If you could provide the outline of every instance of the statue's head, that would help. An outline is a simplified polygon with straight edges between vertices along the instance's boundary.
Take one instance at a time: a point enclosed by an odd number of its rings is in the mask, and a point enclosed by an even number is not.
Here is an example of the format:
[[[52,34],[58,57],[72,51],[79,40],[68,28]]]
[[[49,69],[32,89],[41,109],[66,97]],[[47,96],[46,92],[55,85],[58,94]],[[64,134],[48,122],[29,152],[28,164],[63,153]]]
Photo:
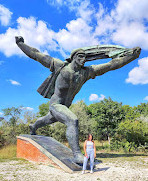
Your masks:
[[[86,61],[86,55],[84,50],[82,49],[77,49],[73,51],[72,52],[70,56],[70,58],[66,59],[69,63],[73,62],[73,61],[79,65],[81,66],[85,66],[84,65]]]

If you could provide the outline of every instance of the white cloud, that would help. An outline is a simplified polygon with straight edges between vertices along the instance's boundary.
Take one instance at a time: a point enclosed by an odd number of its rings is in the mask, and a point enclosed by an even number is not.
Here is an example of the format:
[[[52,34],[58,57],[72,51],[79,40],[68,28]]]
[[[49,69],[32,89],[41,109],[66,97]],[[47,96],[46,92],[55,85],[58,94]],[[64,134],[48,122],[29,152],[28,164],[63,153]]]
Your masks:
[[[147,27],[146,27],[140,22],[132,22],[130,23],[121,25],[119,28],[118,27],[115,33],[114,32],[112,38],[114,41],[115,42],[119,44],[122,44],[127,47],[131,47],[138,46],[143,48],[144,49],[148,49],[148,36]]]
[[[49,54],[47,50],[45,50],[41,53],[48,55],[49,55]]]
[[[85,21],[89,21],[91,17],[92,14],[95,13],[95,9],[93,5],[90,2],[90,0],[47,0],[47,2],[48,4],[56,7],[60,10],[60,7],[65,6],[71,11],[74,11],[75,12],[77,17],[82,17],[80,18],[87,20]]]
[[[47,3],[58,8],[59,11],[60,9],[60,7],[65,6],[71,11],[74,11],[76,15],[78,18],[82,18],[83,20],[90,21],[92,16],[95,12],[95,8],[94,7],[90,2],[90,0],[47,0]]]
[[[16,29],[14,28],[8,28],[5,34],[0,34],[0,40],[1,38],[0,45],[0,51],[4,53],[7,57],[14,55],[24,55],[20,49],[17,46],[15,42],[15,36],[23,36],[25,40],[25,43],[29,44],[31,46],[35,47],[44,51],[47,49],[56,50],[56,44],[54,40],[53,42],[53,37],[54,33],[52,30],[48,29],[46,23],[42,21],[35,21],[37,20],[33,17],[27,18],[19,17],[17,20],[17,24],[18,22]]]
[[[100,94],[100,98],[97,94],[91,94],[89,97],[89,101],[100,101],[104,100],[105,96],[102,94]]]
[[[144,99],[144,100],[148,101],[148,97],[147,95]]]
[[[89,101],[98,101],[99,99],[98,95],[96,94],[91,94],[89,98]]]
[[[8,81],[13,85],[19,86],[22,85],[18,82],[14,80],[10,79],[8,80],[6,81]]]
[[[102,94],[100,94],[99,100],[102,101],[100,100],[104,100],[105,96]]]
[[[119,21],[124,19],[125,21],[134,20],[140,20],[144,18],[148,19],[148,14],[145,12],[147,12],[148,2],[147,0],[119,0],[117,4],[116,11],[116,13],[120,16],[116,17]]]
[[[4,113],[0,112],[0,116],[4,115],[2,114]]]
[[[9,9],[0,4],[0,19],[1,25],[6,26],[8,26],[10,22],[12,13]]]
[[[65,28],[61,29],[56,33],[55,34],[55,39],[58,43],[59,49],[62,55],[66,58],[67,54],[66,52],[71,52],[73,49],[85,46],[89,46],[99,44],[99,43],[98,39],[95,38],[93,34],[93,27],[89,25],[92,23],[91,21],[95,13],[95,9],[92,4],[91,6],[90,0],[52,0],[47,2],[50,2],[48,3],[57,7],[62,6],[67,6],[69,9],[70,10],[75,12],[77,18],[75,20],[71,20],[71,21],[67,23]]]
[[[75,9],[78,5],[79,6],[82,1],[83,0],[47,0],[47,3],[58,8],[62,6],[66,6],[71,10]]]
[[[28,111],[33,111],[34,109],[35,108],[27,107],[23,107],[20,109]]]
[[[96,30],[95,32],[98,37],[102,43],[109,43],[111,42],[129,47],[140,46],[144,49],[148,49],[148,29],[146,24],[144,23],[148,21],[147,9],[148,5],[148,1],[146,0],[118,0],[116,5],[114,9],[112,9],[109,13],[109,11],[103,8],[102,4],[99,4],[100,6],[98,13],[96,15],[97,19],[97,23]]]
[[[93,5],[91,5],[89,0],[84,0],[86,1],[82,1],[78,7],[76,9],[76,13],[77,17],[79,17],[86,21],[86,22],[90,22],[92,18],[95,13],[95,7],[94,9]]]
[[[86,29],[91,30],[89,37],[96,43],[101,43],[106,44],[111,43],[118,44],[129,47],[139,46],[144,49],[148,49],[148,29],[146,23],[148,20],[148,12],[147,14],[148,0],[118,0],[113,9],[111,10],[104,8],[102,4],[98,2],[98,7],[91,4],[89,0],[84,1],[80,0],[75,1],[73,0],[53,0],[49,2],[57,7],[62,6],[67,6],[70,10],[74,10],[78,18],[75,20],[78,24],[80,23],[79,18],[83,20],[87,26],[83,27],[84,24],[82,24],[82,27]],[[62,35],[66,38],[62,41],[65,50],[66,43],[66,39],[70,37],[75,39],[75,44],[77,38],[83,41],[83,35],[82,40],[77,36],[73,36],[72,32],[68,28],[68,24],[74,24],[74,22],[72,21],[67,24],[66,28],[59,32],[59,35]],[[98,24],[91,24],[92,20],[96,20]],[[80,36],[82,35],[80,32]],[[83,46],[83,44],[79,44]],[[77,29],[77,27],[74,28]],[[85,40],[84,43],[85,45]],[[88,41],[91,42],[93,41]]]
[[[138,64],[139,66],[134,68],[129,72],[128,77],[126,80],[127,83],[131,83],[135,85],[138,84],[148,84],[148,57],[144,57],[146,58],[143,58],[139,60],[138,59]]]
[[[64,28],[56,32],[47,26],[46,22],[40,20],[38,21],[33,17],[28,18],[20,17],[17,20],[17,27],[13,28],[9,27],[6,32],[0,35],[0,51],[4,53],[6,56],[19,55],[24,55],[15,43],[14,36],[23,36],[27,44],[40,50],[43,52],[58,51],[66,58],[71,51],[73,49],[81,47],[86,46],[96,45],[102,43],[106,44],[110,43],[119,44],[128,47],[140,46],[145,49],[148,49],[148,29],[145,22],[148,18],[146,6],[148,1],[146,0],[118,0],[114,8],[110,11],[104,8],[101,3],[94,7],[94,5],[90,3],[90,0],[84,0],[86,1],[78,0],[74,1],[74,0],[54,0],[50,1],[47,1],[51,4],[57,6],[66,6],[75,11],[76,19],[71,21],[66,24]],[[96,21],[98,23],[91,23]]]
[[[82,18],[78,18],[78,19],[70,21],[70,23],[67,23],[66,26],[67,29],[63,29],[59,31],[56,35],[56,39],[58,42],[60,47],[62,47],[65,51],[69,51],[69,52],[73,49],[80,47],[87,46],[95,45],[99,43],[97,39],[96,40],[92,33],[93,28],[86,23]]]
[[[148,22],[148,12],[147,14],[148,0],[118,0],[114,8],[110,11],[104,8],[102,4],[98,2],[98,6],[94,7],[89,0],[81,1],[83,0],[65,0],[53,0],[49,2],[56,6],[67,6],[76,13],[76,19],[71,21],[66,24],[64,28],[56,32],[47,26],[46,22],[39,20],[38,21],[33,17],[25,18],[20,16],[17,20],[17,27],[13,28],[9,27],[6,32],[0,35],[0,51],[4,53],[7,57],[14,55],[25,55],[17,46],[15,42],[15,36],[23,36],[26,44],[27,44],[38,49],[44,53],[50,53],[50,51],[59,51],[64,58],[67,58],[69,53],[74,49],[79,47],[95,45],[103,43],[104,44],[110,44],[112,43],[122,45],[128,47],[140,46],[140,47],[148,51],[148,26],[146,22]],[[148,57],[138,61],[138,67],[133,68],[129,73],[128,77],[126,80],[127,83],[138,84],[148,84]],[[0,20],[3,25],[7,25],[11,18],[12,13],[6,8],[0,5]],[[20,85],[20,83],[13,80],[8,80],[14,85]],[[95,99],[99,101],[104,96],[93,98],[93,95],[91,99]],[[1,12],[8,12],[3,14],[6,16],[2,16]],[[95,20],[97,24],[92,24]],[[0,61],[0,65],[4,62]],[[3,20],[2,21],[2,17],[5,17]]]
[[[42,51],[43,52],[56,51],[60,51],[63,56],[67,58],[66,52],[68,51],[69,52],[76,48],[80,47],[85,46],[95,45],[99,43],[98,40],[93,37],[92,32],[92,27],[87,24],[82,18],[79,18],[75,20],[73,20],[66,24],[66,28],[64,29],[59,30],[59,32],[55,32],[48,28],[45,22],[41,21],[37,21],[34,17],[27,18],[19,17],[17,21],[18,24],[16,29],[12,28],[8,28],[8,29],[5,34],[0,34],[0,51],[4,53],[7,57],[14,55],[24,55],[24,54],[16,45],[14,37],[17,36],[23,36],[25,41],[25,43]]]

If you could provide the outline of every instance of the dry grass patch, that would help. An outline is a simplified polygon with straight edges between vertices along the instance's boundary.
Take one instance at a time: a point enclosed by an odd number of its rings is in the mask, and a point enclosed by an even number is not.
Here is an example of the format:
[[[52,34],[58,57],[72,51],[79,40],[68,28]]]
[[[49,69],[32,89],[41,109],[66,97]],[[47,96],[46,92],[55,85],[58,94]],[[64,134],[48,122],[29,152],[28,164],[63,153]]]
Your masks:
[[[15,145],[10,145],[6,146],[0,149],[0,161],[3,159],[11,159],[16,158],[16,154],[17,146]]]

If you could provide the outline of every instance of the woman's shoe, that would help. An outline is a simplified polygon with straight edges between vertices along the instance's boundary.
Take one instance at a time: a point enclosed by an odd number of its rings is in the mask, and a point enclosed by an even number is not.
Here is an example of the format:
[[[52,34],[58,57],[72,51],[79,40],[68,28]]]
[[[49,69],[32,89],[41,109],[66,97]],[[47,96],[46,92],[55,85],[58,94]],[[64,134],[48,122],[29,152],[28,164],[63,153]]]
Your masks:
[[[93,170],[91,170],[90,173],[93,173]]]
[[[85,174],[85,171],[83,169],[82,174]]]

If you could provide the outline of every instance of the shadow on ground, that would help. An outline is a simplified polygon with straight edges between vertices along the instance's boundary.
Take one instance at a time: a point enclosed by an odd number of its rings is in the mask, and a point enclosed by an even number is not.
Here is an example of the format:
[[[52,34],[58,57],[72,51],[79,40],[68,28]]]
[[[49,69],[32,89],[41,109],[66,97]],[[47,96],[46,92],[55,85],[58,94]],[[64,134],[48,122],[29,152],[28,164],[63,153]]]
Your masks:
[[[98,168],[94,169],[94,173],[95,172],[107,171],[110,167],[106,167],[104,168]]]
[[[111,158],[124,157],[129,157],[142,156],[148,156],[148,155],[144,154],[127,154],[113,153],[98,153],[96,154],[97,158]],[[99,161],[99,160],[98,159],[98,161]]]

